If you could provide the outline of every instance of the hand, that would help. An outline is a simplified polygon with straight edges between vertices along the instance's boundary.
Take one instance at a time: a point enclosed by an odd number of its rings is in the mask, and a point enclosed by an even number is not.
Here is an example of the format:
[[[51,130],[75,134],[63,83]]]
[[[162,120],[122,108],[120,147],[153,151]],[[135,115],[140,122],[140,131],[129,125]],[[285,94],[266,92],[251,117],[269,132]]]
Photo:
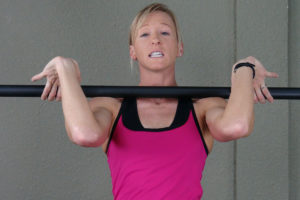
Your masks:
[[[36,81],[47,77],[47,81],[45,87],[41,96],[41,99],[44,100],[49,99],[47,100],[52,101],[55,99],[58,101],[62,100],[61,99],[61,94],[60,83],[57,69],[59,68],[57,67],[66,67],[70,68],[74,70],[74,74],[77,78],[79,82],[81,82],[81,78],[78,64],[74,59],[61,57],[60,56],[52,59],[45,67],[41,73],[34,75],[31,79],[31,81]]]
[[[259,102],[264,104],[266,102],[266,98],[271,104],[274,100],[265,84],[265,78],[267,77],[274,78],[278,78],[279,76],[278,74],[274,72],[270,72],[266,70],[262,64],[255,58],[251,56],[239,61],[238,63],[243,62],[247,62],[251,63],[255,65],[255,78],[253,79],[254,95],[254,99],[255,103],[258,103]]]

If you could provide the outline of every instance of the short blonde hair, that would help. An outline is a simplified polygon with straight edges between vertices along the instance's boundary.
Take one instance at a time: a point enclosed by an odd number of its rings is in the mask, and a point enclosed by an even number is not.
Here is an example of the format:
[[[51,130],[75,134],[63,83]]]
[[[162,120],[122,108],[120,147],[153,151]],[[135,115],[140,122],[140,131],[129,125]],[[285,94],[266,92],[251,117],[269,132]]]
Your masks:
[[[181,43],[182,40],[181,35],[179,29],[178,23],[174,14],[167,6],[161,3],[154,3],[147,6],[138,13],[132,22],[131,26],[130,27],[129,41],[129,45],[132,45],[134,40],[136,36],[137,31],[142,25],[145,20],[149,14],[159,11],[168,14],[171,18],[175,26],[176,34],[178,43]]]

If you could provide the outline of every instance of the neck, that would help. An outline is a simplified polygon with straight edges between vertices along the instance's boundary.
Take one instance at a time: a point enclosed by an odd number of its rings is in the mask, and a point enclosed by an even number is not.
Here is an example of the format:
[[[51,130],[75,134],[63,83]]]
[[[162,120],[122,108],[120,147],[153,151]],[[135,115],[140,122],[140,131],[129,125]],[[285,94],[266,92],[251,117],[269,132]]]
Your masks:
[[[154,71],[144,70],[140,68],[140,81],[139,86],[177,86],[177,83],[175,79],[175,71],[171,69],[172,70],[158,71]],[[160,104],[165,102],[176,101],[176,99],[168,98],[139,98],[139,99],[144,101],[145,102],[151,102],[156,104]]]
[[[177,83],[175,79],[175,72],[174,70],[156,71],[150,71],[148,70],[146,71],[141,68],[140,69],[140,79],[139,86],[177,86]]]

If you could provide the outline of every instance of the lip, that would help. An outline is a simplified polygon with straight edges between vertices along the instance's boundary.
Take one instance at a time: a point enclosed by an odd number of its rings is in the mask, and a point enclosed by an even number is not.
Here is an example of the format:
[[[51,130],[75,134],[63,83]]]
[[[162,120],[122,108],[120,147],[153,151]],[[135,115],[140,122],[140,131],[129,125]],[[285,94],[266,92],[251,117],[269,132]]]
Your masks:
[[[155,52],[159,52],[163,55],[161,56],[164,57],[164,55],[163,51],[157,50],[155,50],[148,54],[148,57],[153,58],[162,58],[160,57],[151,57],[151,54]]]

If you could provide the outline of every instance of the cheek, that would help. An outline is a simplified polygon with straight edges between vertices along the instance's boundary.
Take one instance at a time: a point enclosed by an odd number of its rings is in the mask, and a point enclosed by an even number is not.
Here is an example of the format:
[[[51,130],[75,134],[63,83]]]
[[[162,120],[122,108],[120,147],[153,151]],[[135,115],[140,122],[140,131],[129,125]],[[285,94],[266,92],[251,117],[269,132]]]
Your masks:
[[[177,55],[179,52],[179,50],[177,42],[174,44],[173,42],[172,49],[172,54],[174,54],[174,56],[178,56]]]
[[[169,42],[169,46],[173,49],[175,50],[173,51],[177,51],[178,47],[178,43],[177,39],[173,38],[175,39],[173,39],[170,41]]]
[[[141,58],[146,56],[146,52],[145,54],[146,50],[145,45],[136,45],[135,48],[135,54],[137,58]]]

